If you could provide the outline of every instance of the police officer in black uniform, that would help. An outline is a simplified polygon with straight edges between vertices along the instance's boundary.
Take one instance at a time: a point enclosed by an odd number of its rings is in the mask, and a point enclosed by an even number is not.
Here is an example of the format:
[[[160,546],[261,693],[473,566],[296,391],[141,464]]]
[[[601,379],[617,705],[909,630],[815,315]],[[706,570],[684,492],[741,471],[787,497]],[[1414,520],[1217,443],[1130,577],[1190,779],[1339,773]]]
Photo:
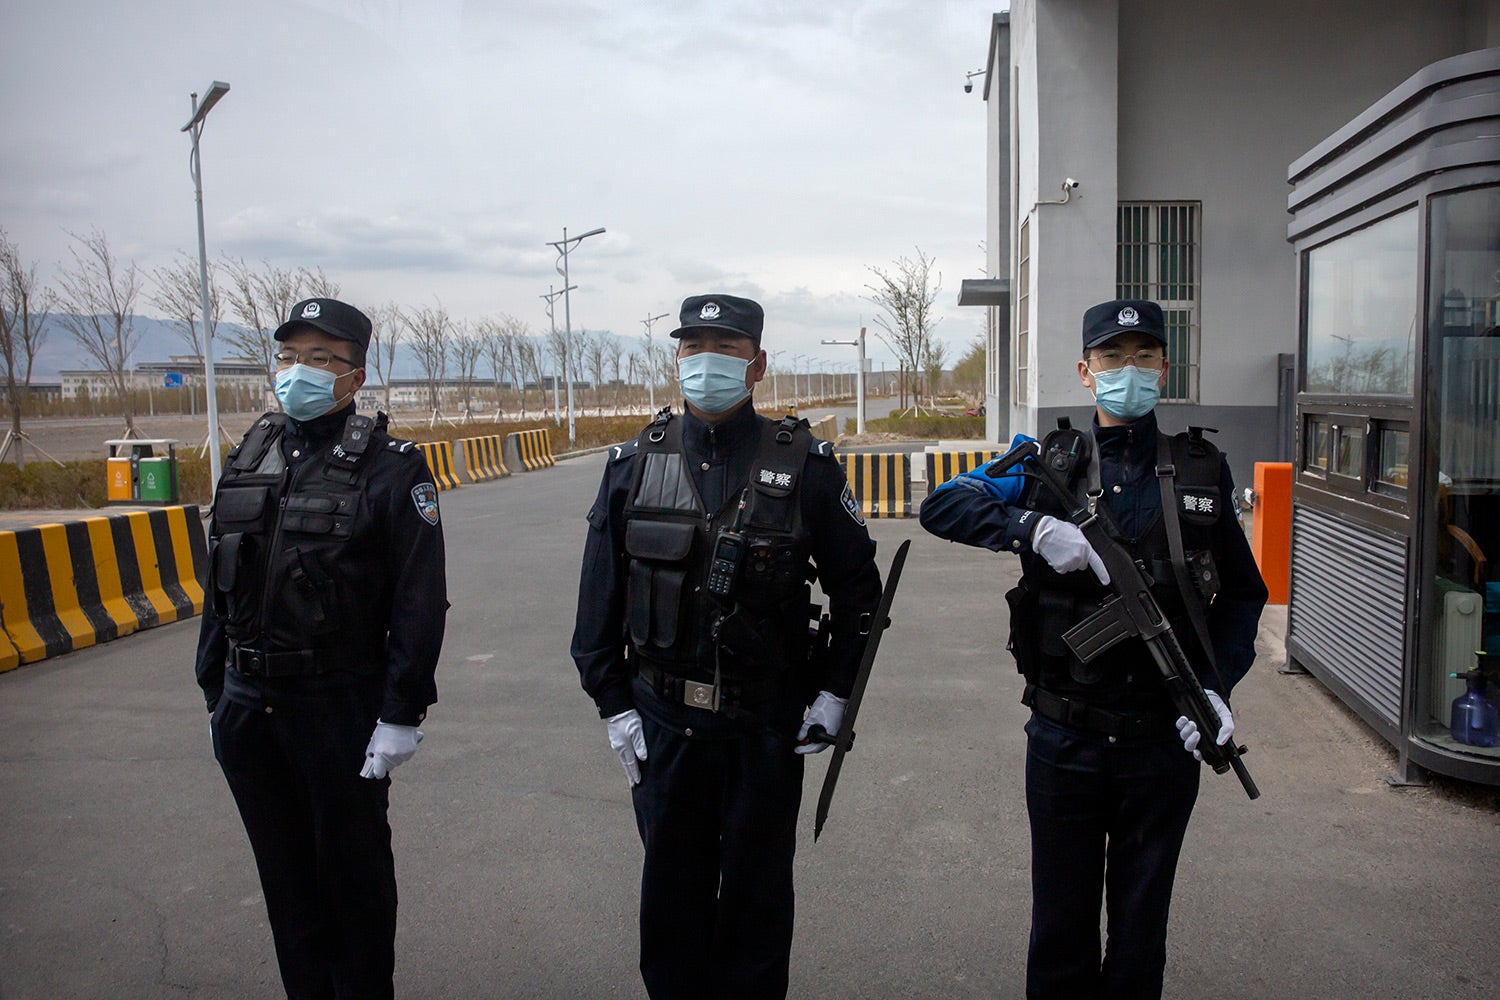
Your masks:
[[[413,756],[422,735],[416,728],[436,698],[434,677],[447,611],[443,542],[435,484],[419,451],[385,433],[386,418],[357,415],[352,401],[362,382],[371,321],[357,309],[331,298],[300,301],[277,331],[275,390],[284,412],[264,414],[230,454],[215,497],[209,584],[195,670],[210,711],[213,748],[240,811],[259,869],[284,987],[289,998],[391,997],[397,896],[387,811],[391,769]]]
[[[1027,971],[1027,997],[1075,1000],[1161,996],[1168,911],[1178,856],[1198,790],[1197,729],[1174,711],[1148,649],[1140,639],[1127,639],[1087,665],[1076,659],[1061,635],[1096,610],[1109,594],[1105,566],[1056,499],[1014,477],[992,478],[980,469],[948,481],[922,504],[920,522],[936,536],[1021,556],[1022,582],[1011,594],[1011,648],[1027,681],[1023,700],[1034,712],[1027,726],[1026,794],[1031,827],[1033,912]],[[1078,491],[1101,491],[1106,526],[1143,564],[1222,722],[1216,740],[1223,745],[1234,730],[1227,698],[1252,663],[1259,616],[1268,595],[1236,516],[1229,465],[1198,430],[1171,438],[1159,432],[1153,407],[1167,378],[1166,337],[1161,307],[1143,299],[1098,304],[1085,312],[1079,379],[1096,397],[1091,444],[1076,449],[1086,458],[1070,471]],[[1198,578],[1216,579],[1218,588],[1179,585],[1189,578],[1175,563],[1191,563]],[[1107,915],[1107,951],[1101,956],[1099,918],[1102,897]]]
[[[762,309],[755,301],[729,295],[698,295],[683,301],[676,362],[687,411],[679,418],[666,409],[635,439],[611,450],[598,496],[589,514],[572,655],[627,774],[645,852],[640,915],[640,969],[652,998],[785,997],[793,926],[792,866],[805,754],[826,745],[801,742],[815,724],[837,734],[881,587],[872,542],[829,443],[813,438],[805,421],[763,419],[753,411],[751,392],[766,370]],[[810,637],[810,582],[815,576],[829,601],[821,639]]]

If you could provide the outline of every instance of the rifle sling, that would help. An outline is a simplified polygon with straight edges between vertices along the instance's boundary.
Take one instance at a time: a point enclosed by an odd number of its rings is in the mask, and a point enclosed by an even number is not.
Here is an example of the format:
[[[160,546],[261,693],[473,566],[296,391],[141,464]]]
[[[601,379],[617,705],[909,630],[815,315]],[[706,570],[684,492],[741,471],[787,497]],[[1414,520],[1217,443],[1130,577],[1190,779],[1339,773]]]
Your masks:
[[[1211,670],[1217,675],[1217,670],[1212,642],[1207,629],[1206,610],[1188,575],[1180,521],[1179,501],[1175,487],[1176,470],[1173,460],[1170,437],[1158,432],[1157,441],[1158,461],[1156,472],[1161,492],[1162,515],[1168,542],[1171,566],[1189,618]]]

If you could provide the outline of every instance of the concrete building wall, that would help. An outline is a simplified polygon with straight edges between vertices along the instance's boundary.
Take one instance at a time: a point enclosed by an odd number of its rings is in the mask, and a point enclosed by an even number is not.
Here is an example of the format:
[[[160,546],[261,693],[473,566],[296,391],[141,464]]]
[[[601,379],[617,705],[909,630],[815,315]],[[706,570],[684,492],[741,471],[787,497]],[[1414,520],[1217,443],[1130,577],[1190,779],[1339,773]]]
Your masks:
[[[1164,404],[1164,424],[1217,426],[1238,480],[1248,482],[1254,461],[1277,458],[1277,355],[1296,351],[1296,257],[1286,239],[1287,165],[1420,68],[1452,54],[1500,44],[1500,0],[1261,0],[1254,4],[1205,4],[1197,0],[1014,0],[1009,24],[1016,113],[1011,127],[1016,194],[1009,236],[1014,249],[1022,222],[1030,218],[1031,241],[1029,402],[1012,401],[1009,431],[1046,432],[1059,414],[1088,415],[1092,403],[1075,376],[1079,321],[1085,307],[1115,294],[1116,207],[1121,200],[1182,200],[1202,202],[1200,372],[1197,405]],[[1081,183],[1066,205],[1038,203],[1062,197],[1061,181],[1071,175]]]

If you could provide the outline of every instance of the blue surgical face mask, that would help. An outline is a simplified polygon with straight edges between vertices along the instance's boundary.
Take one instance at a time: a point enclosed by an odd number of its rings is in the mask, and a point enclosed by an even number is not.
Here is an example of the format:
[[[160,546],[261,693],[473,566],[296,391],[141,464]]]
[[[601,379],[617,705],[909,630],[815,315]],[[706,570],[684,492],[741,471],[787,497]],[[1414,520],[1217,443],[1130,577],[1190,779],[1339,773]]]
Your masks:
[[[1116,370],[1092,373],[1095,385],[1095,398],[1099,407],[1109,414],[1119,419],[1132,420],[1138,419],[1152,410],[1158,401],[1160,391],[1158,384],[1161,372],[1156,370],[1140,369],[1132,364]]]
[[[283,409],[289,416],[298,421],[307,421],[331,412],[340,402],[335,395],[335,383],[338,376],[329,370],[312,367],[300,363],[277,372],[275,379],[275,394]]]
[[[705,352],[678,359],[679,383],[685,399],[704,413],[715,414],[726,412],[748,397],[750,392],[746,385],[746,373],[750,360],[711,352]]]

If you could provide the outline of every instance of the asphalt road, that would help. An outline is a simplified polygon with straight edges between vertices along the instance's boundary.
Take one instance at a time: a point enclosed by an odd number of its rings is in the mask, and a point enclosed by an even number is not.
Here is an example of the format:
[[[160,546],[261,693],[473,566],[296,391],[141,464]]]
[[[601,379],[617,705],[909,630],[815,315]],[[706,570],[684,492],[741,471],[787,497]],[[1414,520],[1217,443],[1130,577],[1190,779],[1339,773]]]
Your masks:
[[[596,456],[442,495],[453,604],[434,706],[419,756],[396,772],[391,811],[402,896],[396,984],[402,997],[640,998],[634,917],[640,854],[624,778],[567,656],[584,522],[604,459]],[[197,625],[187,621],[0,675],[0,998],[270,998],[281,993],[251,852],[208,744],[207,718],[190,670]],[[1263,659],[1236,694],[1240,727],[1263,798],[1250,803],[1232,777],[1207,774],[1181,866],[1171,928],[1167,995],[1201,999],[1491,997],[1500,976],[1500,901],[1494,860],[1500,843],[1500,793],[1451,784],[1393,791],[1384,781],[1394,755],[1311,678],[1278,675],[1285,614],[1273,608],[1263,628]],[[1020,682],[1003,649],[1003,594],[1017,573],[1013,559],[938,541],[905,520],[872,522],[884,567],[901,538],[915,539],[889,632],[822,842],[812,843],[812,811],[827,755],[809,764],[798,866],[799,907],[791,995],[878,998],[1019,997],[1030,900]]]

